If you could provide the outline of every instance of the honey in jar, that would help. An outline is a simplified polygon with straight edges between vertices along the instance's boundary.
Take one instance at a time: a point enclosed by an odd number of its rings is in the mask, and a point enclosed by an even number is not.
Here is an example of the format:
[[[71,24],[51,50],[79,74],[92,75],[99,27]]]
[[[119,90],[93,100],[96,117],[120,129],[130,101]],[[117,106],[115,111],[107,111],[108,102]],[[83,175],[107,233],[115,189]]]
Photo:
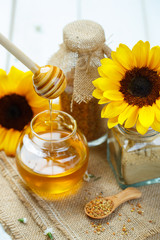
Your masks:
[[[87,142],[84,136],[77,129],[76,121],[67,113],[60,111],[44,111],[35,116],[28,127],[23,131],[17,148],[16,161],[18,170],[23,179],[30,188],[43,197],[47,198],[54,194],[65,192],[73,188],[73,186],[81,180],[87,168],[88,160],[88,151]]]

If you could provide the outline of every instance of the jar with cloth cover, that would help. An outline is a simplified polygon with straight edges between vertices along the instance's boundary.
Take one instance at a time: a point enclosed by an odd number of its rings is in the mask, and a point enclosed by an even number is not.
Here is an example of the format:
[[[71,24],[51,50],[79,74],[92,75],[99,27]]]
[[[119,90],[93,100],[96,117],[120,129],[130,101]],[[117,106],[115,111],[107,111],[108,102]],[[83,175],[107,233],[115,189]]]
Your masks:
[[[93,146],[98,145],[105,141],[107,137],[107,124],[106,120],[101,118],[101,114],[100,113],[104,105],[99,105],[97,99],[93,98],[92,93],[94,89],[92,82],[94,80],[99,76],[97,68],[101,65],[100,60],[106,57],[110,58],[111,54],[111,50],[105,43],[105,36],[103,28],[98,24],[92,21],[86,20],[80,20],[70,23],[64,27],[63,32],[63,40],[64,42],[60,45],[60,49],[49,59],[49,64],[57,66],[62,69],[66,76],[67,82],[67,86],[64,92],[60,97],[61,106],[62,110],[72,115],[76,119],[78,127],[86,137],[88,142],[89,146]]]

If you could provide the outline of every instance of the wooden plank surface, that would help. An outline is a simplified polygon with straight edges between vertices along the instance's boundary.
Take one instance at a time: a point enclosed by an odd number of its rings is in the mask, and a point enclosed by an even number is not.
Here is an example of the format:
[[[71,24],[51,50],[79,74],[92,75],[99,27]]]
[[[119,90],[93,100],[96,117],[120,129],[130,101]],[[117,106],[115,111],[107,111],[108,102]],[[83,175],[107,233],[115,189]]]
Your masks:
[[[107,0],[88,0],[86,5],[86,0],[82,0],[82,18],[92,19],[101,24],[105,30],[106,38],[111,48],[114,50],[118,47],[119,43],[124,43],[131,47],[140,39],[146,40],[145,35],[143,18],[141,4],[141,0],[111,0],[113,1]],[[110,40],[108,38],[111,36]]]
[[[139,40],[149,40],[152,46],[160,44],[160,31],[157,30],[160,19],[160,0],[111,0],[64,0],[33,0],[35,1],[29,0],[26,1],[22,0],[0,0],[1,11],[0,18],[0,31],[8,37],[11,14],[11,9],[13,1],[16,1],[15,18],[15,24],[13,36],[13,42],[31,58],[40,65],[46,64],[51,55],[58,50],[59,44],[63,42],[62,35],[63,27],[68,23],[78,19],[89,19],[97,22],[101,24],[105,31],[106,37],[106,41],[114,51],[119,44],[120,43],[124,43],[131,47]],[[5,68],[6,64],[6,51],[0,46],[0,68]],[[28,70],[17,60],[12,55],[8,66],[14,65],[23,70]]]
[[[11,13],[12,7],[12,0],[0,0],[0,32],[6,36],[7,37],[9,36],[10,22]],[[5,69],[6,67],[7,53],[5,49],[0,45],[0,68]]]
[[[65,24],[76,19],[76,0],[60,0],[56,1],[50,0],[26,0],[28,1],[17,0],[17,4],[14,35],[13,38],[14,43],[39,65],[45,65],[50,57],[54,52],[58,50],[59,44],[62,43],[62,30]],[[26,69],[22,64],[13,57],[12,57],[10,65],[14,65],[22,69]]]

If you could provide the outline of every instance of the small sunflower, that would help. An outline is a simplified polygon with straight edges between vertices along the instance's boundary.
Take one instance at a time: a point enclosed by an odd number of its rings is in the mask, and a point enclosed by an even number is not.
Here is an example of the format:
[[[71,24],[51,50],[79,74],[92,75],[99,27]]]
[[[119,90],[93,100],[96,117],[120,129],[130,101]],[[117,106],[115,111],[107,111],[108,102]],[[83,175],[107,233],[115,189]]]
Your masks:
[[[48,101],[43,98],[39,97],[35,92],[33,88],[32,79],[32,72],[28,71],[29,72],[24,72],[19,70],[12,66],[8,75],[6,73],[4,70],[0,69],[0,150],[4,150],[7,155],[15,155],[16,148],[20,134],[24,127],[30,122],[34,115],[35,115],[41,111],[48,109]]]
[[[101,114],[102,118],[108,118],[108,127],[111,128],[118,124],[122,125],[126,128],[131,128],[136,126],[137,131],[141,134],[145,134],[149,127],[160,132],[160,47],[156,46],[150,49],[150,45],[148,41],[146,42],[140,41],[130,50],[125,44],[120,44],[116,51],[111,53],[112,59],[105,58],[101,60],[101,65],[98,70],[101,77],[93,81],[93,85],[97,88],[93,92],[93,96],[99,100],[99,104],[103,104],[108,103],[103,108]]]

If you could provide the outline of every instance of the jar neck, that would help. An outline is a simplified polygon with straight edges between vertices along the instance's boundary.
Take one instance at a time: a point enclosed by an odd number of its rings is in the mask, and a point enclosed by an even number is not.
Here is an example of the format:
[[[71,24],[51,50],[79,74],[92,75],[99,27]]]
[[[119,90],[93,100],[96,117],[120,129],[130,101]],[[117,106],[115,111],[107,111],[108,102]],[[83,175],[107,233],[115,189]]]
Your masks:
[[[30,124],[31,130],[32,138],[37,139],[38,139],[38,141],[57,143],[63,142],[75,136],[77,131],[77,125],[75,119],[70,115],[62,111],[54,110],[51,112],[48,110],[41,112],[35,116],[32,120]]]
[[[158,133],[159,135],[160,133],[156,131],[151,128],[149,128],[147,132],[143,135],[141,135],[141,134],[137,132],[136,128],[132,128],[128,129],[125,128],[121,125],[117,125],[117,127],[120,133],[124,135],[126,136],[124,137],[135,140],[140,139],[146,141],[147,139],[149,140],[155,137],[157,137]]]

